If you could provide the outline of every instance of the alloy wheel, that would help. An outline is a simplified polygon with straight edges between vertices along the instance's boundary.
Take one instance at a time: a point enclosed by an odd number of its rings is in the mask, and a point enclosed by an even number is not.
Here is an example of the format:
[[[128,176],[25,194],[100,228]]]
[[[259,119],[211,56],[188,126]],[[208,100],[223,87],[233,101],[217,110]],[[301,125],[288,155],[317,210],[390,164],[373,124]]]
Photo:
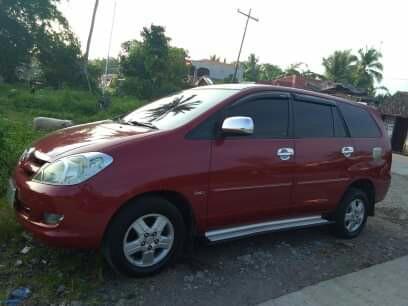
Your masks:
[[[134,221],[129,227],[125,234],[123,241],[123,251],[126,258],[131,264],[140,267],[150,267],[162,261],[169,253],[172,248],[174,241],[174,226],[166,216],[159,214],[147,214]]]
[[[354,232],[359,229],[362,224],[363,224],[365,216],[365,207],[364,202],[360,199],[353,199],[355,200],[351,201],[346,210],[345,219],[345,226],[348,232]]]

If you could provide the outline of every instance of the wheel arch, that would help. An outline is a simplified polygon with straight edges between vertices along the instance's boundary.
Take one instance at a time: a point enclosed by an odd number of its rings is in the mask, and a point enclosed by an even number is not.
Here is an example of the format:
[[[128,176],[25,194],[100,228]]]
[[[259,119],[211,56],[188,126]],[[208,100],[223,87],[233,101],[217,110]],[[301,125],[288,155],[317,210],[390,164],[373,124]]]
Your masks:
[[[102,239],[102,246],[103,246],[106,235],[110,226],[117,215],[124,209],[135,201],[141,199],[145,197],[160,197],[168,201],[178,209],[182,216],[183,220],[185,224],[187,233],[193,237],[196,233],[196,219],[192,207],[191,203],[187,200],[185,196],[178,192],[169,190],[158,190],[156,191],[150,191],[136,195],[128,200],[116,210],[114,214],[110,218],[105,228],[104,233]]]
[[[351,183],[346,189],[343,195],[342,199],[348,191],[352,188],[358,189],[363,191],[366,193],[369,200],[369,206],[368,215],[370,216],[374,216],[375,210],[375,204],[376,192],[374,183],[369,179],[367,178],[359,178]]]

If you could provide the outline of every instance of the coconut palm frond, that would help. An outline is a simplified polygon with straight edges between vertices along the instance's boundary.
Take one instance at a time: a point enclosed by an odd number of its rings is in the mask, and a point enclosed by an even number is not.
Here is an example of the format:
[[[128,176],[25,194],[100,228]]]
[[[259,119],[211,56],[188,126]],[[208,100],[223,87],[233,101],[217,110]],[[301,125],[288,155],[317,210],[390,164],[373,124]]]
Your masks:
[[[199,104],[203,102],[199,100],[193,100],[196,96],[195,94],[185,98],[182,94],[182,96],[177,97],[171,102],[150,110],[149,111],[149,115],[145,118],[150,122],[160,119],[166,116],[171,113],[175,115],[181,113],[189,111],[195,108]]]

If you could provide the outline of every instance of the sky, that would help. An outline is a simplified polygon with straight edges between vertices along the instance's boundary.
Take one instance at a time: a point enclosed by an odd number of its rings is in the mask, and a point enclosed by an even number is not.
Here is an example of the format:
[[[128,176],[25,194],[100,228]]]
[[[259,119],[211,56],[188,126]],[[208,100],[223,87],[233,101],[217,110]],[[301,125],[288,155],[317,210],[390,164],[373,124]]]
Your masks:
[[[246,20],[244,16],[237,13],[237,8],[247,12],[251,7],[253,16],[259,18],[259,22],[250,21],[242,53],[241,60],[245,60],[251,53],[255,53],[261,63],[272,63],[284,68],[294,63],[302,62],[307,64],[309,69],[318,73],[323,73],[322,58],[328,56],[336,50],[352,49],[356,53],[358,49],[368,46],[377,48],[383,53],[384,77],[382,84],[392,92],[399,90],[408,90],[408,54],[407,23],[408,0],[280,0],[233,0],[210,0],[204,1],[170,0],[116,0],[117,7],[110,54],[115,57],[120,51],[121,44],[127,40],[139,39],[142,28],[152,24],[164,26],[173,46],[181,47],[187,50],[191,59],[203,59],[215,54],[229,62],[236,60]],[[87,41],[94,0],[63,0],[59,7],[79,38],[84,50]],[[114,0],[100,0],[90,52],[90,58],[101,58],[107,56],[114,4]]]

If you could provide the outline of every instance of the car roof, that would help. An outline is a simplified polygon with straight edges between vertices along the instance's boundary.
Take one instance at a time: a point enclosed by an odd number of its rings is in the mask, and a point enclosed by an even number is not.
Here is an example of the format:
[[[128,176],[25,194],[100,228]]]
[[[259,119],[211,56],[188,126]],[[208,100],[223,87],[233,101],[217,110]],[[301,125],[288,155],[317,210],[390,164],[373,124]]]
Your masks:
[[[319,98],[333,100],[339,102],[352,104],[359,107],[371,109],[369,106],[337,96],[307,90],[290,87],[278,86],[274,85],[260,84],[253,83],[247,82],[249,83],[231,83],[212,85],[203,86],[194,88],[195,89],[214,89],[235,90],[239,92],[243,92],[254,93],[259,92],[265,90],[269,90],[290,92],[290,93],[307,95]]]
[[[265,85],[252,83],[227,83],[223,84],[209,85],[204,86],[196,87],[192,89],[217,89],[236,90],[242,90],[250,88],[263,87],[265,87]]]

